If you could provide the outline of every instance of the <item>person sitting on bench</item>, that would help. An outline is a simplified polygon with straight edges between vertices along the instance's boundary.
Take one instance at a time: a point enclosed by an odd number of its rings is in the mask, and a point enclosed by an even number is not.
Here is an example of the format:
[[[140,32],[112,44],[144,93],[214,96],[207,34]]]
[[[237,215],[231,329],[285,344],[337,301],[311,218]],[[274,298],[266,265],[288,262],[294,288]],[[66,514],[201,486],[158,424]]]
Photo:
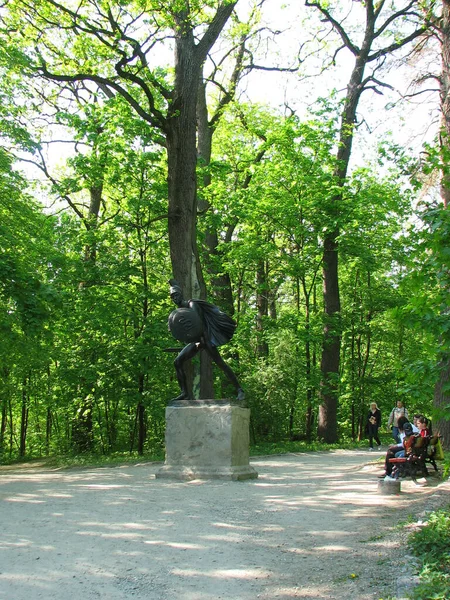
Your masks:
[[[422,437],[426,437],[430,436],[429,424],[429,420],[425,417],[424,416],[420,416],[417,420],[417,426],[419,430],[421,438]]]
[[[410,436],[415,433],[412,425],[405,417],[400,417],[398,420],[399,435],[401,442],[400,444],[390,446],[387,451],[385,461],[385,472],[379,478],[383,478],[391,475],[393,466],[389,461],[390,458],[397,458],[405,456],[406,450],[404,443],[405,438]]]

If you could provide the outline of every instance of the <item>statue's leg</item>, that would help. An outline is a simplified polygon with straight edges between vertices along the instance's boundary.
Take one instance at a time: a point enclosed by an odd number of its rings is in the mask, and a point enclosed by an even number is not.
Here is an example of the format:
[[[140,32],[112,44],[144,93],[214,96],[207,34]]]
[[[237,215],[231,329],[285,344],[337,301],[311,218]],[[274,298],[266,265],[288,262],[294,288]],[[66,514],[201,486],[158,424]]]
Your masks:
[[[214,346],[206,342],[204,345],[204,347],[213,360],[217,365],[226,375],[236,389],[237,397],[237,401],[242,401],[245,399],[245,395],[244,391],[241,387],[237,378],[235,374],[229,365],[224,361],[219,352],[216,346]]]
[[[195,343],[190,343],[182,349],[176,358],[174,362],[174,366],[176,371],[177,379],[180,387],[181,393],[177,397],[172,399],[172,401],[182,400],[185,399],[189,399],[189,392],[187,384],[187,379],[183,367],[184,362],[190,359],[198,353],[199,349],[198,345]]]

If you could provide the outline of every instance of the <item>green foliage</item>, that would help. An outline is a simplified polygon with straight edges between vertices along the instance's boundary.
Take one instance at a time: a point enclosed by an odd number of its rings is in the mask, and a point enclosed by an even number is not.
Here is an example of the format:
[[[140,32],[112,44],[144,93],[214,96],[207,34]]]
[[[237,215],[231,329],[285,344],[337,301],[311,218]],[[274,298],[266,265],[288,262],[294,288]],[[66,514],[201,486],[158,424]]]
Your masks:
[[[45,334],[44,327],[50,316],[50,307],[58,302],[56,291],[47,279],[51,271],[50,260],[57,264],[60,258],[52,249],[52,234],[53,220],[41,214],[38,206],[30,196],[23,191],[24,183],[21,177],[12,170],[11,164],[0,147],[0,250],[2,257],[0,264],[0,294],[2,301],[1,321],[4,332],[12,337],[21,335],[29,337],[34,337]]]
[[[206,214],[205,225],[225,232],[231,221],[236,223],[233,238],[219,235],[218,268],[226,268],[233,280],[241,282],[241,308],[238,334],[240,367],[245,379],[256,439],[274,439],[305,434],[305,412],[317,413],[318,366],[316,358],[320,351],[323,322],[319,289],[323,232],[338,225],[340,230],[342,311],[341,316],[343,364],[340,381],[340,435],[360,436],[369,401],[377,402],[386,417],[396,397],[405,400],[411,411],[430,412],[434,374],[431,365],[435,341],[433,334],[406,326],[402,310],[412,298],[411,283],[404,275],[406,267],[415,257],[410,234],[404,231],[403,224],[411,214],[411,190],[404,175],[410,165],[399,148],[386,144],[381,147],[379,160],[386,174],[382,179],[377,173],[377,164],[355,170],[347,185],[339,212],[330,210],[329,200],[333,197],[333,147],[336,135],[335,107],[328,104],[325,111],[317,110],[306,120],[275,118],[261,108],[241,106],[237,112],[229,111],[216,135],[217,148],[209,169],[215,183],[203,191],[214,210]],[[263,262],[266,279],[264,294],[277,300],[277,317],[262,316],[264,334],[258,334],[253,323],[262,317],[257,313],[257,296],[261,289],[253,276]],[[260,340],[269,345],[268,357],[257,357]]]
[[[218,2],[191,2],[188,22],[185,2],[79,2],[76,13],[63,3],[10,0],[2,15],[0,54],[0,124],[3,138],[37,164],[50,181],[38,191],[48,210],[37,204],[5,152],[0,152],[0,289],[1,448],[11,456],[72,453],[78,450],[106,455],[134,451],[140,440],[142,452],[161,451],[164,434],[164,406],[176,388],[171,355],[162,351],[172,344],[165,327],[168,313],[167,281],[171,274],[167,229],[167,168],[162,125],[173,100],[173,70],[165,65],[165,34],[178,35],[186,25],[201,29],[214,15]],[[437,336],[447,345],[448,322],[442,307],[447,306],[449,216],[433,205],[422,214],[428,228],[418,233],[404,226],[410,220],[413,191],[403,181],[410,164],[403,150],[390,142],[381,143],[378,159],[353,171],[342,190],[333,178],[341,106],[333,98],[319,101],[302,119],[295,115],[285,118],[261,106],[227,103],[219,90],[216,101],[221,108],[219,125],[216,120],[211,163],[198,165],[199,181],[212,181],[197,191],[207,207],[198,217],[198,239],[203,262],[212,265],[205,282],[209,291],[216,275],[230,278],[229,297],[235,300],[236,335],[222,353],[242,379],[252,413],[252,438],[257,446],[308,437],[313,440],[318,409],[319,365],[324,324],[321,278],[324,236],[330,231],[339,232],[341,313],[332,325],[342,335],[339,423],[342,442],[361,437],[361,427],[369,401],[376,401],[386,416],[396,398],[406,399],[409,408],[429,413],[435,372]],[[73,150],[51,170],[45,162],[50,123]],[[252,28],[235,17],[227,40],[249,35]],[[153,63],[137,51],[139,43],[163,51]],[[444,156],[430,150],[430,173]],[[67,80],[79,71],[90,77],[84,82]],[[54,201],[58,203],[56,218],[45,216]],[[204,243],[212,233],[217,234],[217,248]],[[48,68],[59,81],[39,79]],[[215,60],[216,68],[226,71],[225,63]],[[122,95],[112,95],[119,81]],[[105,89],[105,77],[115,84]]]
[[[407,541],[412,553],[420,560],[420,584],[413,589],[413,600],[446,600],[450,595],[450,551],[449,547],[450,529],[450,507],[434,512],[429,515],[427,523],[420,529],[411,535]]]
[[[0,290],[9,303],[1,325],[9,328],[0,347],[3,373],[2,436],[0,445],[5,450],[7,439],[11,457],[20,449],[19,430],[26,422],[26,451],[29,456],[72,451],[81,442],[92,451],[106,454],[135,447],[137,443],[136,406],[144,406],[147,449],[161,449],[165,400],[170,396],[163,374],[170,363],[161,346],[165,345],[168,304],[164,275],[156,275],[164,282],[159,287],[154,284],[156,274],[166,269],[168,250],[163,240],[166,186],[160,155],[150,148],[149,132],[134,126],[129,111],[112,118],[111,105],[101,110],[85,110],[69,123],[80,141],[87,141],[91,149],[69,161],[70,179],[63,176],[53,187],[53,191],[69,198],[74,206],[80,206],[93,187],[101,187],[103,199],[98,215],[77,208],[77,218],[62,213],[57,224],[22,193],[17,175],[8,167],[0,193],[0,240],[4,259],[0,264]],[[44,272],[51,284],[37,278],[39,272]],[[103,131],[98,133],[98,119],[104,119]],[[139,145],[135,134],[143,132]],[[121,135],[116,135],[120,121]],[[36,339],[34,351],[30,340]]]

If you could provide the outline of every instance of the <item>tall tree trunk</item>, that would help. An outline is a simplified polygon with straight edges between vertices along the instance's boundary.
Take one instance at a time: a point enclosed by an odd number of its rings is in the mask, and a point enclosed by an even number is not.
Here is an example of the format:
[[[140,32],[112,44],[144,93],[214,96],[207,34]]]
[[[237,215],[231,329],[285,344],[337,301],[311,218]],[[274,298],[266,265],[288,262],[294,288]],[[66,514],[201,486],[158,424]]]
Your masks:
[[[215,114],[209,118],[206,94],[206,86],[202,69],[200,74],[197,104],[197,129],[198,157],[204,166],[209,166],[211,159],[213,134],[222,115],[224,107],[234,99],[237,84],[242,74],[245,45],[245,36],[242,36],[228,90],[223,95],[216,108]],[[231,280],[228,272],[224,270],[220,264],[219,236],[216,228],[210,227],[205,234],[205,242],[204,264],[212,283],[212,295],[215,303],[231,317],[234,313],[234,307]],[[214,398],[213,375],[212,361],[209,355],[203,352],[200,357],[200,398]],[[204,213],[210,209],[210,204],[207,200],[198,199],[198,209],[200,213]],[[207,171],[203,177],[202,187],[206,188],[211,184],[211,175]],[[202,277],[201,298],[206,299],[207,295]],[[231,240],[231,232],[229,236]]]
[[[338,22],[332,13],[335,7],[331,4],[314,0],[305,0],[305,4],[319,10],[324,18],[341,38],[342,46],[348,49],[355,56],[355,63],[350,77],[340,124],[340,136],[334,174],[336,194],[330,199],[329,214],[331,226],[324,234],[323,266],[324,324],[321,368],[320,407],[319,412],[318,435],[327,442],[337,442],[337,415],[341,334],[338,264],[339,217],[352,147],[357,108],[362,92],[369,86],[376,89],[382,84],[375,74],[383,58],[396,50],[405,46],[423,34],[429,24],[422,24],[419,12],[414,10],[414,2],[406,3],[400,8],[386,7],[384,2],[369,0],[361,4],[365,12],[365,24],[361,47],[358,40],[352,40],[349,33],[345,28],[345,21]],[[382,48],[371,50],[373,42],[380,39],[381,34],[404,19],[409,19],[414,25],[403,38],[397,35],[395,41]],[[365,68],[371,61],[374,65],[371,76],[364,78]],[[376,30],[377,20],[384,20]],[[389,9],[391,13],[386,15],[383,9]]]
[[[0,434],[0,459],[4,450],[4,445],[7,423],[7,402],[4,398],[1,405],[1,411]]]
[[[191,87],[192,99],[185,99],[185,109],[169,120],[167,138],[168,176],[169,213],[168,225],[170,252],[174,278],[180,283],[186,298],[192,297],[197,275],[196,270],[194,245],[196,241],[196,213],[197,209],[196,188],[196,123],[195,119],[196,85]],[[178,102],[175,102],[173,112],[177,111]],[[185,92],[188,97],[190,92]]]
[[[441,146],[443,170],[441,180],[441,195],[445,210],[449,210],[450,194],[450,167],[448,163],[448,157],[450,150],[450,26],[450,0],[443,0],[443,6],[441,28],[441,38],[442,66],[440,96],[442,124]],[[450,394],[448,390],[450,379],[450,354],[446,352],[441,356],[439,374],[439,378],[434,389],[434,406],[437,416],[434,422],[433,429],[441,434],[444,447],[450,451],[450,420],[448,416],[448,407],[450,403]],[[449,340],[445,340],[446,346]]]
[[[212,148],[212,137],[214,129],[209,124],[207,103],[206,98],[206,85],[203,79],[203,72],[201,72],[196,112],[197,116],[198,140],[198,157],[204,167],[210,164]],[[213,372],[212,360],[208,353],[202,352],[200,355],[200,384],[199,397],[203,399],[209,398],[214,399]],[[216,296],[216,289],[217,283],[215,279],[216,268],[212,259],[217,257],[218,253],[218,239],[217,232],[212,229],[206,230],[205,239],[206,250],[205,257],[205,266],[207,271],[212,275],[213,290],[213,295]],[[206,212],[210,207],[207,201],[198,199],[198,208],[201,213]],[[203,178],[203,188],[207,188],[211,182],[211,177],[209,173],[206,173]],[[201,298],[206,300],[207,296],[206,287],[202,278]],[[219,298],[218,303],[222,310],[231,314],[229,306],[225,306]],[[231,292],[231,282],[228,290]]]
[[[197,113],[199,85],[202,75],[202,67],[208,51],[214,43],[229,17],[236,2],[222,3],[217,10],[216,16],[203,37],[197,44],[190,23],[189,11],[180,11],[175,17],[177,24],[175,32],[175,79],[173,99],[166,122],[166,136],[168,167],[168,196],[169,210],[168,227],[170,252],[173,275],[180,283],[186,298],[194,296],[205,295],[201,266],[198,257],[196,233],[197,223],[197,182],[196,175],[197,153]],[[203,374],[204,388],[199,390],[199,395],[213,397],[211,364],[203,357]],[[193,380],[192,360],[184,367],[187,372],[188,382]]]
[[[50,451],[50,445],[52,433],[52,424],[53,422],[51,409],[48,406],[47,410],[46,419],[46,440],[45,447],[46,455],[49,455]]]
[[[170,252],[173,274],[180,284],[186,297],[191,297],[194,292],[198,292],[200,287],[198,283],[200,268],[197,262],[196,233],[197,206],[196,181],[197,146],[196,142],[197,124],[196,120],[199,84],[202,74],[202,66],[207,54],[225,25],[237,2],[224,2],[219,5],[215,16],[202,38],[196,43],[190,19],[189,9],[179,11],[174,17],[176,22],[175,32],[175,76],[173,97],[165,124],[168,165],[168,191],[169,213],[168,225]]]
[[[267,264],[265,260],[260,260],[257,266],[256,275],[256,305],[257,309],[256,324],[257,346],[257,356],[262,358],[267,357],[269,353],[269,349],[267,341],[265,338],[265,321],[268,316],[269,303],[268,300],[269,293],[267,277]]]
[[[442,129],[442,133],[440,138],[443,169],[441,181],[441,195],[445,209],[450,206],[450,167],[448,164],[448,154],[450,150],[450,142],[449,138],[450,132],[450,0],[443,0],[443,6],[441,26],[441,59],[442,69],[440,83],[440,97]]]
[[[321,381],[319,393],[320,400],[318,426],[318,437],[329,443],[337,442],[337,422],[338,388],[341,337],[340,332],[340,303],[338,269],[338,247],[337,240],[338,234],[336,230],[333,235],[328,235],[324,241],[323,268],[323,290],[325,321],[323,332],[322,354],[321,361]]]
[[[231,316],[235,313],[230,275],[220,267],[219,235],[215,228],[210,227],[206,230],[204,244],[205,244],[204,263],[212,283],[212,288],[211,292],[215,303],[225,312]],[[211,123],[209,119],[206,96],[206,87],[202,77],[199,84],[199,92],[197,106],[198,148],[198,156],[203,166],[209,166],[212,152],[212,139],[220,114],[215,115]],[[206,213],[210,208],[209,202],[199,198],[198,207],[200,213]],[[211,183],[211,175],[207,172],[203,175],[202,188],[207,188]]]
[[[7,384],[9,376],[9,370],[3,366],[1,374],[1,380],[2,392],[0,396],[1,415],[0,430],[0,459],[4,449],[5,438],[8,416],[8,401]]]
[[[25,377],[22,383],[22,404],[21,417],[20,436],[19,451],[19,455],[22,459],[25,455],[26,451],[26,442],[28,423],[29,408],[28,407],[28,385],[29,381]]]
[[[145,406],[142,400],[144,389],[144,375],[140,373],[139,378],[139,389],[138,389],[141,399],[138,404],[137,408],[138,430],[138,454],[143,456],[144,452],[144,448],[146,437],[146,429],[145,410]]]
[[[340,136],[336,166],[334,174],[338,191],[331,200],[331,212],[330,216],[335,224],[334,228],[326,233],[324,239],[323,264],[323,290],[325,321],[324,325],[321,364],[320,404],[319,408],[318,437],[329,443],[338,441],[337,420],[341,336],[340,301],[338,259],[339,217],[352,148],[357,107],[362,90],[362,83],[369,50],[372,40],[372,36],[367,36],[366,42],[356,59],[354,68],[349,83],[340,125]]]
[[[445,449],[450,450],[450,420],[448,417],[448,407],[450,404],[450,394],[448,390],[448,383],[450,380],[450,357],[448,354],[443,356],[440,365],[440,375],[434,391],[434,407],[438,416],[433,423],[433,433],[439,433],[442,437],[442,443]]]

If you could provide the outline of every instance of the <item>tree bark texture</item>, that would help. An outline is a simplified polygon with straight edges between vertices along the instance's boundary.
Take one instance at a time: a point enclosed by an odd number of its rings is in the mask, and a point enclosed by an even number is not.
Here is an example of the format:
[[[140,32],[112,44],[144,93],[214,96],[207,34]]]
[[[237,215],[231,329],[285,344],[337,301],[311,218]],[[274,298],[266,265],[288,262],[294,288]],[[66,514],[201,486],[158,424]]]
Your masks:
[[[168,227],[170,252],[173,275],[181,285],[186,297],[206,296],[197,247],[197,183],[196,176],[197,154],[197,112],[199,93],[199,83],[202,78],[202,68],[208,52],[222,30],[236,3],[232,2],[220,5],[214,18],[200,41],[196,43],[189,21],[188,9],[177,14],[177,26],[175,32],[175,81],[173,98],[166,123],[166,133],[168,168],[168,196],[169,212]],[[200,389],[199,394],[202,398],[214,396],[212,381],[212,363],[205,357],[201,357]],[[210,148],[205,147],[212,142],[207,136],[212,134],[204,129],[202,141],[203,150],[210,155]],[[193,381],[192,362],[187,373],[188,381]]]
[[[175,44],[175,79],[172,99],[166,122],[166,133],[168,168],[168,188],[169,218],[168,222],[170,253],[174,278],[179,281],[187,298],[192,295],[194,286],[198,279],[196,259],[197,255],[196,242],[197,198],[196,192],[197,135],[197,106],[199,82],[202,75],[202,67],[207,55],[226,23],[236,3],[232,2],[221,4],[201,40],[196,43],[191,25],[189,11],[181,11],[176,15]]]
[[[28,417],[29,413],[28,404],[28,381],[25,377],[22,383],[22,400],[21,421],[20,434],[19,455],[22,459],[25,455],[26,449],[26,442],[28,423]]]
[[[256,271],[256,305],[257,309],[256,322],[257,350],[257,356],[261,358],[266,358],[269,353],[269,347],[264,335],[265,329],[265,320],[267,320],[269,312],[269,303],[268,298],[269,292],[267,274],[267,262],[261,259],[258,263]]]
[[[448,208],[450,201],[450,168],[448,164],[448,154],[450,150],[450,52],[450,0],[443,0],[443,4],[441,28],[441,59],[442,69],[440,81],[440,98],[441,110],[442,130],[440,142],[441,142],[443,164],[444,165],[441,182],[441,195],[445,208]]]
[[[196,65],[195,46],[192,31],[176,38],[175,91],[175,95],[167,123],[168,194],[169,212],[168,229],[171,260],[174,278],[179,281],[187,298],[192,296],[193,269],[194,245],[196,241],[196,164],[197,160],[196,141],[196,114],[198,74],[200,65]]]
[[[442,444],[446,450],[450,450],[450,421],[448,418],[448,407],[450,404],[450,393],[447,388],[450,380],[450,358],[447,354],[442,360],[440,366],[440,376],[434,391],[434,406],[438,416],[433,422],[433,433],[439,433],[442,437]]]
[[[450,150],[450,26],[450,0],[443,0],[443,6],[441,28],[441,56],[442,66],[440,94],[442,127],[440,143],[443,167],[441,181],[441,195],[445,210],[449,210],[450,192],[450,170],[448,158]],[[437,415],[433,425],[433,431],[441,434],[444,448],[450,450],[450,421],[448,417],[450,402],[450,394],[447,388],[450,382],[450,356],[447,352],[442,358],[440,363],[439,378],[435,386],[434,395],[434,405]]]

